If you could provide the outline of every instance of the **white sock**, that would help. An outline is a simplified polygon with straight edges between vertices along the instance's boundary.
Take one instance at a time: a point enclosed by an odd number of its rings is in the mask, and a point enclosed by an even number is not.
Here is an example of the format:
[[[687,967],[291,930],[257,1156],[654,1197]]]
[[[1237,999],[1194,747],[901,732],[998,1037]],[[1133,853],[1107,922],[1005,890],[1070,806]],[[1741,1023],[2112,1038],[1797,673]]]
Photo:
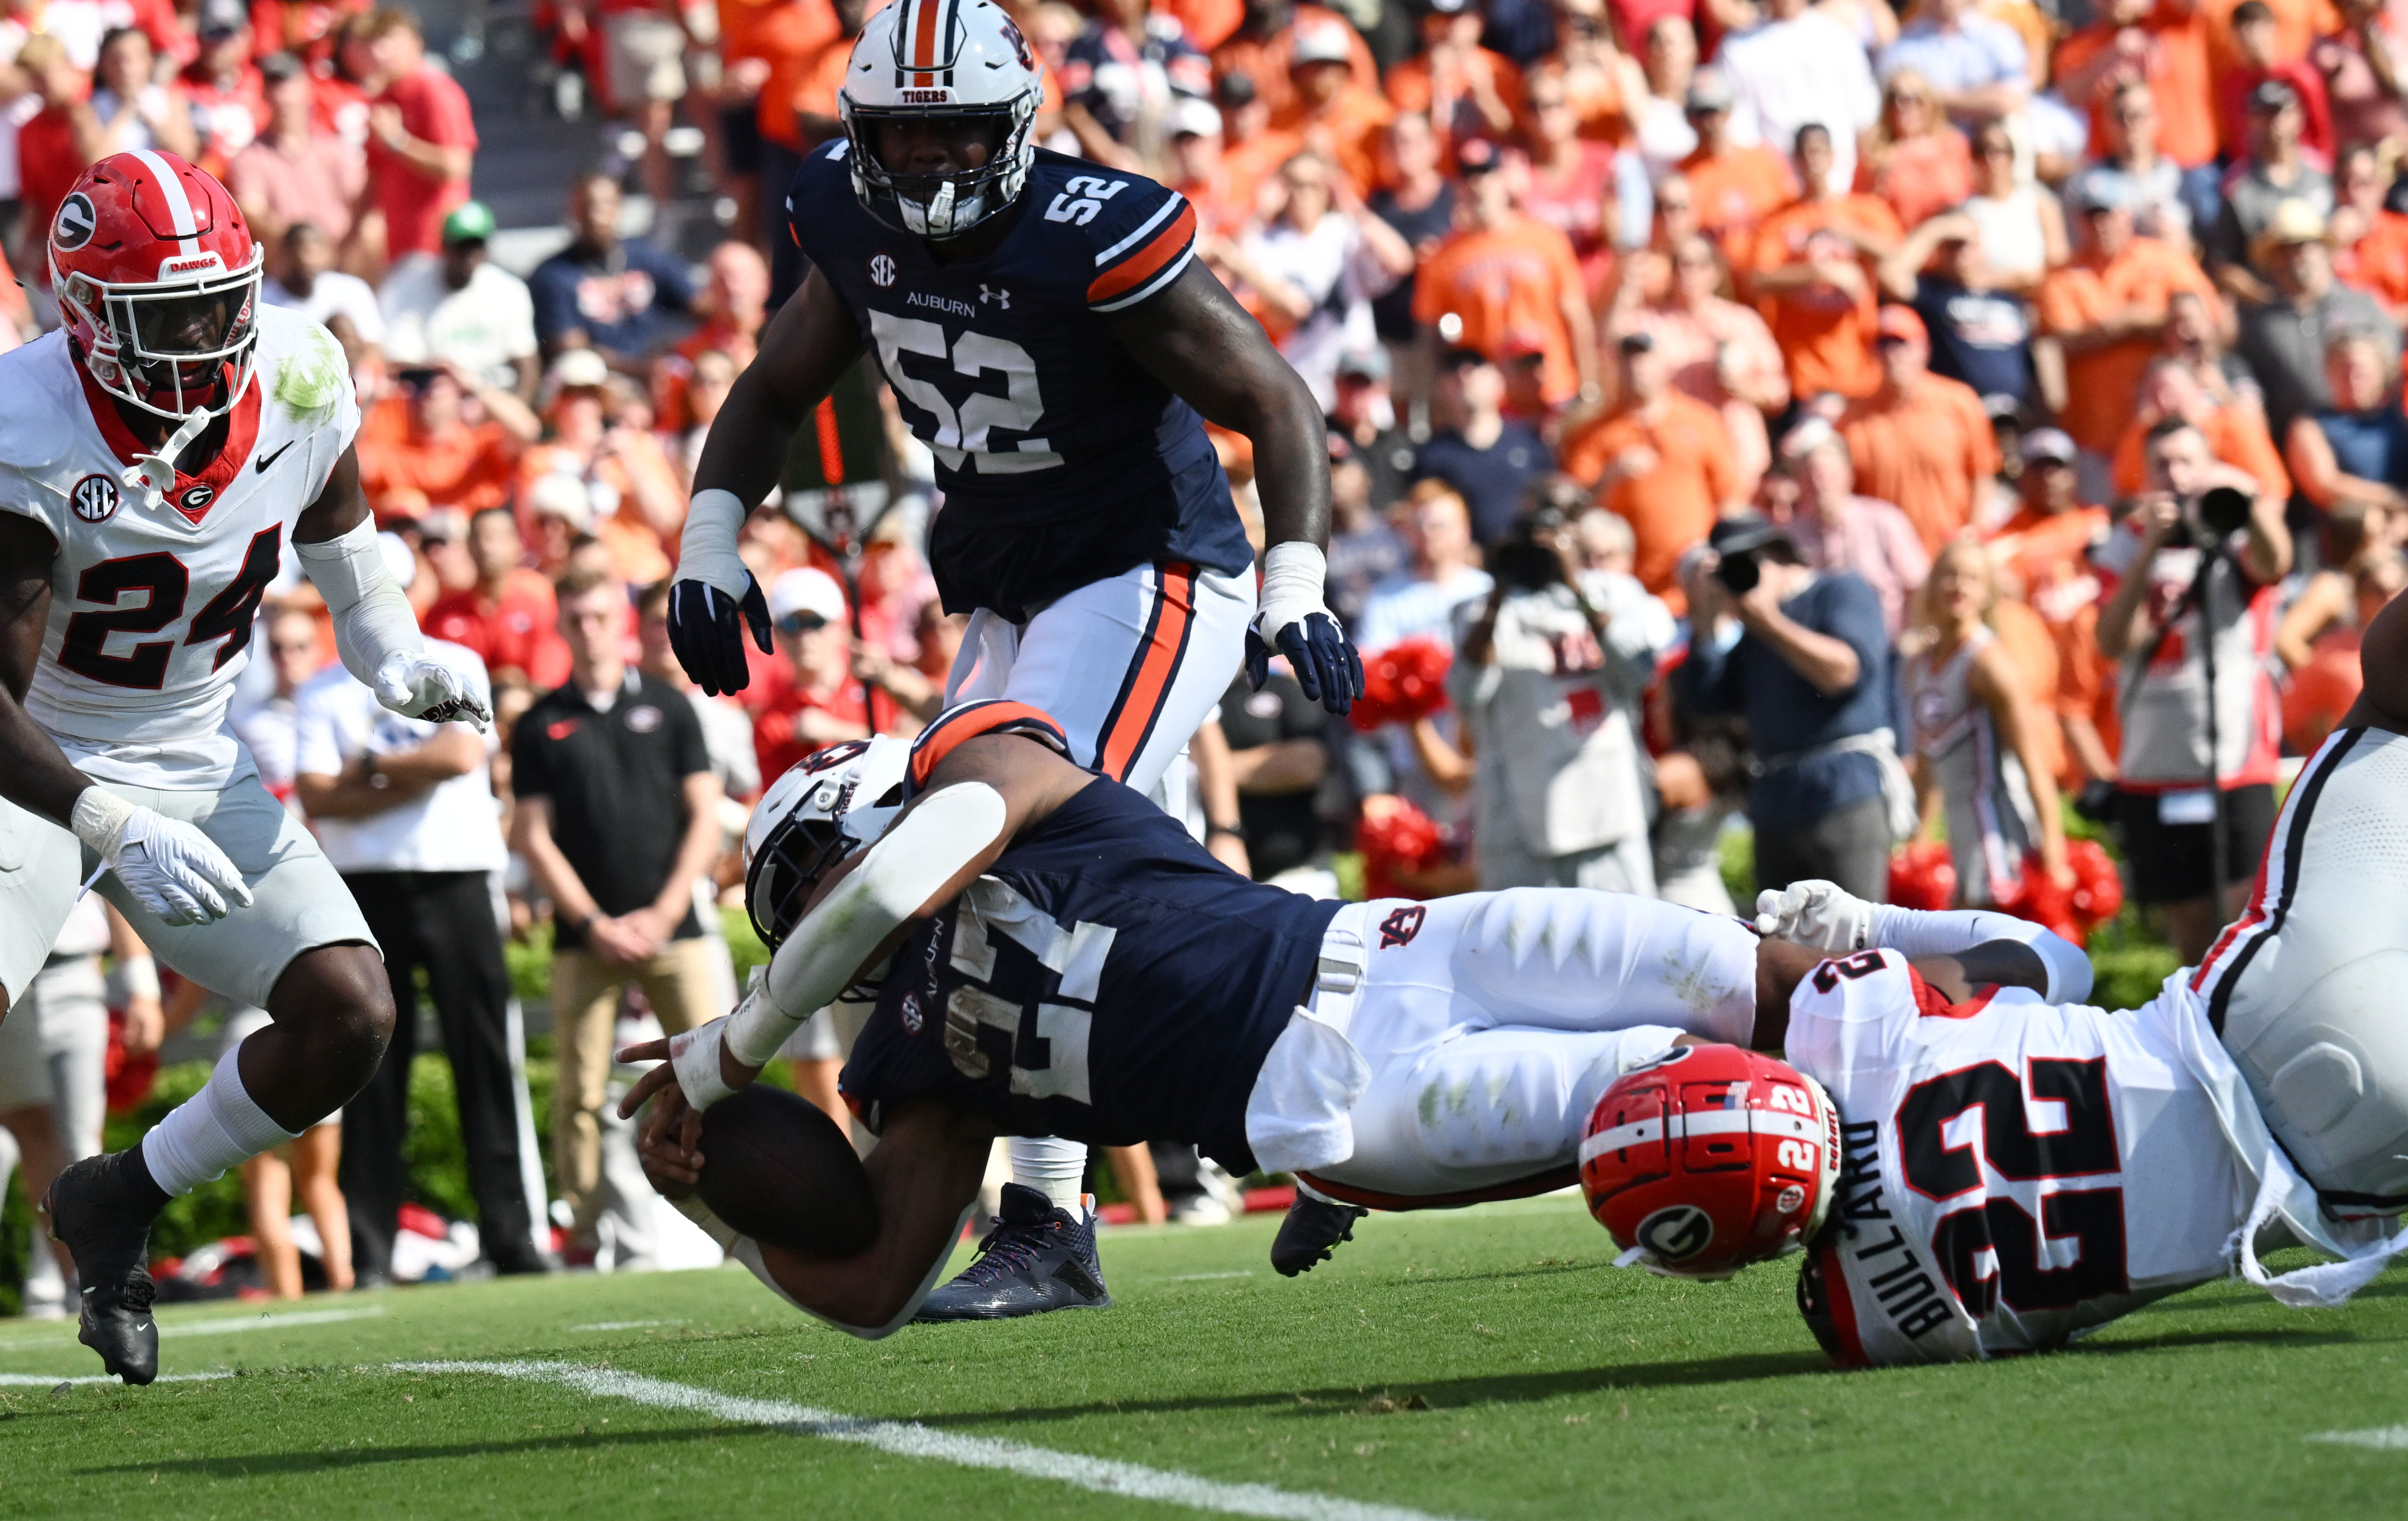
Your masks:
[[[173,1111],[142,1139],[143,1160],[156,1184],[172,1197],[184,1195],[253,1156],[298,1139],[298,1133],[286,1131],[259,1108],[245,1088],[238,1073],[239,1046],[222,1055],[203,1089]]]
[[[1041,1138],[1012,1137],[1008,1142],[1014,1183],[1048,1195],[1054,1205],[1075,1213],[1081,1212],[1082,1186],[1088,1151],[1085,1143],[1053,1137]]]

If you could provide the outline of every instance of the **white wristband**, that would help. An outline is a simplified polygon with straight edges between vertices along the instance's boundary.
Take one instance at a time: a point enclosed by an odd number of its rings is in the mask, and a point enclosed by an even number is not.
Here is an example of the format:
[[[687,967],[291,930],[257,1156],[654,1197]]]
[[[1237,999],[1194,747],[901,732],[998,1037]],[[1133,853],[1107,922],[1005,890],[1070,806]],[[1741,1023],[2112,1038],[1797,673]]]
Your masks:
[[[156,1000],[161,997],[161,986],[154,959],[149,955],[129,955],[119,960],[116,969],[124,992],[129,998],[146,998]]]
[[[737,495],[719,487],[696,492],[690,501],[681,536],[678,574],[680,579],[702,581],[734,601],[744,597],[749,572],[738,552],[738,537],[750,510]]]
[[[722,1017],[681,1033],[671,1039],[671,1065],[688,1103],[699,1112],[734,1093],[724,1081],[721,1064],[721,1052],[730,1021]]]
[[[107,858],[114,850],[125,825],[135,813],[135,807],[97,784],[88,785],[78,796],[71,814],[70,826],[78,839],[96,854]]]
[[[1280,630],[1315,612],[1326,612],[1324,598],[1327,571],[1325,552],[1308,540],[1287,540],[1270,546],[1265,556],[1256,630],[1266,640],[1275,637]]]

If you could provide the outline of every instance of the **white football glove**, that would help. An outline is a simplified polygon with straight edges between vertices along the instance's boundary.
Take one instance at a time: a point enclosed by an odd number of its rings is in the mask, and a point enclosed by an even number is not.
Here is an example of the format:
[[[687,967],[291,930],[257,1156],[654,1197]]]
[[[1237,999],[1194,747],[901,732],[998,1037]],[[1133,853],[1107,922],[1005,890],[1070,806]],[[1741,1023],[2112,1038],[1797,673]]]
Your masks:
[[[1782,939],[1837,954],[1863,950],[1871,943],[1873,907],[1827,881],[1811,880],[1758,894],[1756,927],[1765,937]]]
[[[670,1038],[671,1064],[688,1104],[699,1113],[735,1092],[724,1083],[720,1057],[730,1020],[723,1016]]]
[[[249,907],[253,900],[239,870],[216,843],[194,825],[166,817],[151,809],[130,804],[95,785],[79,794],[71,823],[76,835],[97,854],[140,905],[168,926],[198,926],[226,916],[231,907]]]
[[[377,669],[376,695],[382,707],[406,716],[437,723],[467,722],[481,733],[491,723],[491,711],[451,668],[427,655],[397,651],[386,655]]]

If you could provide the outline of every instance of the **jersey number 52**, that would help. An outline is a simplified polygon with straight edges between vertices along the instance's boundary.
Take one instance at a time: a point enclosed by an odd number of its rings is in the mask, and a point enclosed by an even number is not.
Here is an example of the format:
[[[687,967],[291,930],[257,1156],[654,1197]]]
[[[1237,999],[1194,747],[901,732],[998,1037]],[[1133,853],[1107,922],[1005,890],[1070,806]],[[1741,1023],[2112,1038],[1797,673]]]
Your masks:
[[[987,475],[1023,473],[1059,466],[1064,461],[1044,438],[1024,438],[1009,452],[990,448],[991,433],[996,429],[1025,433],[1038,425],[1044,414],[1035,362],[1021,344],[969,331],[949,343],[944,328],[935,322],[899,317],[874,309],[868,314],[882,368],[900,396],[935,419],[934,432],[922,436],[941,462],[955,473],[973,467]],[[973,390],[956,409],[934,382],[907,373],[901,359],[906,353],[949,362],[956,374],[975,379],[991,370],[1002,374],[1007,386],[1003,396]]]

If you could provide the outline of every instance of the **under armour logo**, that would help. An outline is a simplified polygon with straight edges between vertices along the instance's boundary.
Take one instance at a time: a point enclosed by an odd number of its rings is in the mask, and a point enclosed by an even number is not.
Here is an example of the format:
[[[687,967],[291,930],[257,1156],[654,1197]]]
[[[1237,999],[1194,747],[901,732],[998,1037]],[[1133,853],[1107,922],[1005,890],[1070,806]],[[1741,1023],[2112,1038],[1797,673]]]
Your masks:
[[[982,305],[993,302],[1000,309],[1009,310],[1010,306],[1010,293],[1006,290],[993,289],[982,281],[980,300]]]
[[[891,287],[896,277],[896,265],[890,255],[882,252],[873,256],[869,263],[869,272],[872,282],[882,289]]]

